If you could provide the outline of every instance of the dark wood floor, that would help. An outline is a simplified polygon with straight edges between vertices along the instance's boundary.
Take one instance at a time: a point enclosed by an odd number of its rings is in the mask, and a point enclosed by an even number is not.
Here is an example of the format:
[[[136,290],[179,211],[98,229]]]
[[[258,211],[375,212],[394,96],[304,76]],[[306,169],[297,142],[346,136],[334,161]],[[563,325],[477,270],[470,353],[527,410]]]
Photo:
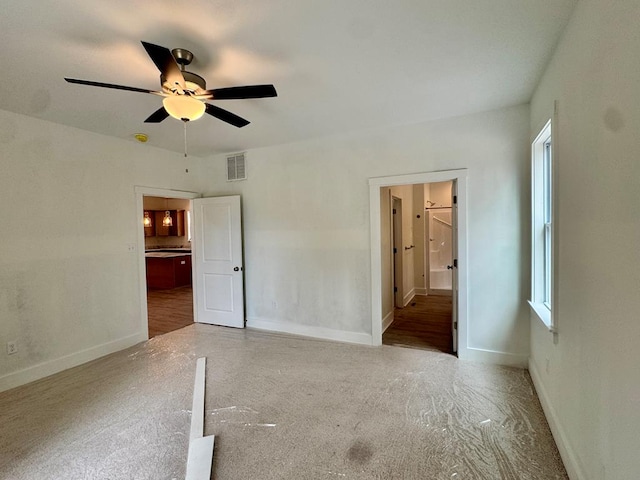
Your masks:
[[[150,338],[179,329],[194,323],[193,314],[193,295],[191,285],[168,290],[148,290],[147,294],[149,337]]]
[[[396,308],[394,314],[394,320],[390,327],[384,332],[382,343],[386,345],[392,345],[423,349],[436,350],[452,354],[453,337],[451,328],[452,316],[452,296],[420,295],[415,297],[409,305],[401,309]]]

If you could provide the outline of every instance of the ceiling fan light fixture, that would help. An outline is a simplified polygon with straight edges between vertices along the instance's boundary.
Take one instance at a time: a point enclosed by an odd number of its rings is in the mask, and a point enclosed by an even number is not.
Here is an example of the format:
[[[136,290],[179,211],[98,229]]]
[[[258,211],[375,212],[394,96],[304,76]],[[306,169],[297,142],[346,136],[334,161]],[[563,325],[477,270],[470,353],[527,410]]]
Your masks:
[[[163,99],[163,106],[169,115],[179,120],[186,121],[193,121],[202,117],[206,109],[204,102],[196,99],[188,95],[174,95],[172,96],[168,96]]]

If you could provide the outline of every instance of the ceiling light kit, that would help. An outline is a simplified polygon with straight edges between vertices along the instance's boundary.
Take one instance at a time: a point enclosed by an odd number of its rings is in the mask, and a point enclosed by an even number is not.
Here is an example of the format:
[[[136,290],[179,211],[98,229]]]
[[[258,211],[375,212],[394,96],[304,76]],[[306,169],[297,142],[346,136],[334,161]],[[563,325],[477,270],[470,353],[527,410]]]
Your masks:
[[[64,79],[70,83],[158,95],[163,97],[163,105],[146,119],[145,123],[160,123],[169,116],[185,122],[185,158],[186,154],[186,123],[201,118],[205,113],[239,128],[249,125],[249,121],[221,108],[206,102],[208,100],[252,99],[258,98],[277,97],[277,92],[272,84],[231,87],[207,90],[205,79],[194,73],[187,71],[186,67],[191,63],[194,57],[191,51],[177,47],[171,51],[165,47],[142,41],[143,47],[160,72],[161,91],[156,91],[134,87],[68,78]],[[135,138],[142,143],[146,142],[146,134],[136,134]],[[138,136],[145,136],[145,141]]]

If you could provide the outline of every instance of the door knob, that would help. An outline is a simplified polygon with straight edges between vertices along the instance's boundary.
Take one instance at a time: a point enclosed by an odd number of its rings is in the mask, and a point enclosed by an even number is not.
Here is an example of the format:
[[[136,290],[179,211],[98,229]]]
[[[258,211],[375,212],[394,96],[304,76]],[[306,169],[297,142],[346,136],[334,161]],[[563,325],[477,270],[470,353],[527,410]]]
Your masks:
[[[451,270],[452,268],[453,270],[453,266],[451,265],[447,265],[447,269]]]
[[[236,266],[236,268],[235,266],[233,270],[237,272],[238,270],[239,272],[239,267]]]

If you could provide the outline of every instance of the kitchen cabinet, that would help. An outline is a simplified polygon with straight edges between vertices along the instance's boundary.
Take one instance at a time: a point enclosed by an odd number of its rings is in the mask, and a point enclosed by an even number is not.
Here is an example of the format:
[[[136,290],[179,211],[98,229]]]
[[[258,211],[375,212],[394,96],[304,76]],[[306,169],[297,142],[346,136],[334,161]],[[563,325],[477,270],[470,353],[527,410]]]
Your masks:
[[[165,210],[160,211],[155,211],[153,216],[155,227],[155,236],[185,236],[185,210],[170,210],[170,214],[173,220],[173,225],[170,227],[163,226],[162,221],[165,215]]]
[[[146,269],[147,287],[150,289],[169,289],[192,284],[191,273],[191,255],[187,255],[178,253],[148,253],[146,257]]]

